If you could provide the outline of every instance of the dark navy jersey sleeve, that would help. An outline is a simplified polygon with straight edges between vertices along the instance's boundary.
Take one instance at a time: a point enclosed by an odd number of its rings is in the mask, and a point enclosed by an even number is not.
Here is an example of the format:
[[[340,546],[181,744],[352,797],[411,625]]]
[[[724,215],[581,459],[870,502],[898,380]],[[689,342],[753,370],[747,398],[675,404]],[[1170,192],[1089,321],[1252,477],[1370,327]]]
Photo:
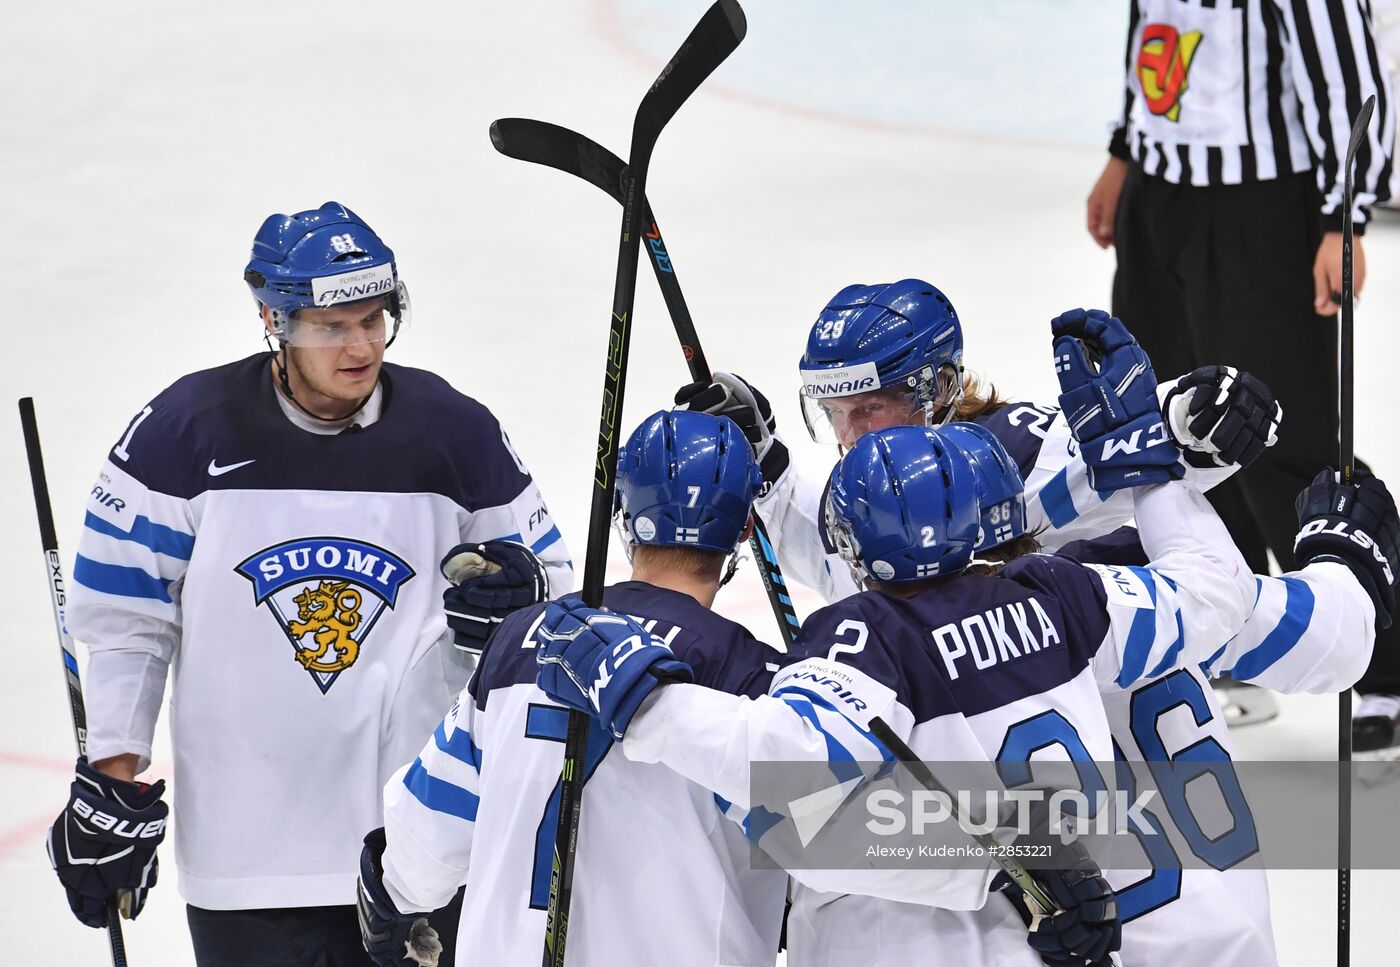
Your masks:
[[[1023,478],[1027,478],[1036,464],[1041,448],[1045,441],[1046,429],[1059,413],[1057,408],[1028,403],[1011,403],[978,417],[973,421],[989,430],[1001,442],[1017,465]]]
[[[1059,556],[1083,563],[1130,566],[1147,566],[1148,558],[1141,545],[1137,528],[1130,526],[1124,526],[1100,538],[1070,542],[1054,552]]]

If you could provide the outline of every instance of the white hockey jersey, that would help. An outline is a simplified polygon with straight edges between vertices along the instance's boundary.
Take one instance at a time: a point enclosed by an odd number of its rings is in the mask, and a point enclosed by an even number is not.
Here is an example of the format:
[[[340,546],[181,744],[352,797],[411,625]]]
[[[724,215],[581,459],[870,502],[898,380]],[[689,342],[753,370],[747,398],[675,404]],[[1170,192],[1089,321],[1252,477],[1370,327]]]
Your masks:
[[[1130,762],[1169,762],[1185,751],[1194,759],[1232,760],[1232,740],[1209,678],[1220,674],[1284,692],[1333,693],[1352,686],[1368,665],[1374,640],[1375,607],[1349,568],[1325,561],[1276,578],[1255,576],[1255,604],[1242,630],[1199,664],[1188,664],[1145,684],[1103,686],[1102,696],[1120,759]],[[1151,869],[1107,871],[1124,923],[1123,963],[1159,967],[1181,963],[1209,963],[1229,967],[1270,967],[1277,963],[1270,916],[1267,880],[1264,870],[1237,866],[1255,853],[1258,844],[1247,798],[1231,771],[1221,773],[1220,800],[1230,809],[1232,832],[1212,840],[1189,818],[1192,803],[1176,789],[1171,770],[1159,773],[1159,788],[1171,796],[1144,811],[1151,823],[1162,822],[1156,813],[1167,810],[1172,827],[1186,833],[1191,851],[1220,869],[1182,868],[1174,846],[1160,837],[1138,836]],[[1063,552],[1080,560],[1130,562],[1142,555],[1130,528],[1102,540],[1068,546]],[[1120,782],[1130,776],[1120,769]]]
[[[1101,494],[1090,486],[1087,468],[1062,413],[1056,407],[1027,403],[1010,403],[975,420],[996,436],[1017,464],[1025,484],[1027,531],[1038,531],[1042,547],[1052,551],[1072,541],[1100,537],[1133,520],[1133,502],[1129,490]],[[829,603],[860,591],[850,572],[826,540],[822,526],[827,478],[805,475],[795,465],[754,505],[764,521],[785,578],[814,589]],[[1185,481],[1203,493],[1237,472],[1237,466],[1202,469],[1187,466]],[[1174,382],[1160,384],[1158,396],[1163,398]]]
[[[554,594],[573,584],[569,555],[534,483],[489,411],[428,372],[384,364],[382,416],[369,426],[332,435],[315,435],[292,424],[280,409],[265,353],[177,381],[136,416],[104,465],[88,502],[67,611],[68,628],[87,648],[88,750],[92,760],[134,752],[146,769],[167,673],[173,672],[170,721],[175,757],[175,850],[183,898],[201,908],[234,909],[353,904],[361,836],[380,822],[379,790],[393,770],[409,759],[470,674],[470,663],[449,644],[437,562],[458,541],[521,540],[545,560]]]
[[[1124,687],[1177,665],[1200,660],[1239,629],[1252,603],[1254,586],[1243,561],[1200,496],[1182,484],[1135,493],[1155,554],[1151,568],[1084,566],[1056,556],[1035,555],[1012,562],[994,576],[965,575],[908,600],[864,592],[812,615],[793,650],[797,664],[778,673],[767,696],[752,700],[689,685],[669,685],[633,720],[622,746],[631,761],[663,763],[742,809],[750,809],[750,763],[766,761],[879,761],[883,750],[867,732],[870,718],[879,715],[926,761],[1111,761],[1113,746],[1098,692],[1101,685]],[[992,869],[975,870],[790,870],[798,884],[789,921],[789,958],[794,965],[905,965],[911,962],[1039,964],[1010,903],[987,895]]]
[[[535,633],[543,607],[513,614],[495,633],[470,685],[414,761],[384,787],[385,827],[384,884],[401,912],[434,910],[445,903],[467,877],[456,964],[537,967],[543,952],[552,855],[559,809],[559,783],[568,713],[538,689]],[[626,967],[769,967],[777,955],[787,878],[780,870],[752,869],[743,830],[724,816],[731,805],[662,766],[631,762],[620,753],[608,732],[595,724],[589,732],[566,964]],[[698,682],[734,695],[762,695],[780,655],[687,595],[633,581],[606,589],[606,606],[635,616],[694,668]]]

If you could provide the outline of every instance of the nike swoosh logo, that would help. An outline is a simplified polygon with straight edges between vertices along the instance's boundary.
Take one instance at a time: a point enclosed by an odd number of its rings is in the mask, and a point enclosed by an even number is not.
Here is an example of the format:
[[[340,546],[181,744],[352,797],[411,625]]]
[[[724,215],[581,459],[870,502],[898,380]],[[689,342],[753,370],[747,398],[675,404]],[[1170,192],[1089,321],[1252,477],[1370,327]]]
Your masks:
[[[208,469],[209,476],[219,476],[248,465],[254,463],[255,459],[219,467],[215,460],[211,460]]]

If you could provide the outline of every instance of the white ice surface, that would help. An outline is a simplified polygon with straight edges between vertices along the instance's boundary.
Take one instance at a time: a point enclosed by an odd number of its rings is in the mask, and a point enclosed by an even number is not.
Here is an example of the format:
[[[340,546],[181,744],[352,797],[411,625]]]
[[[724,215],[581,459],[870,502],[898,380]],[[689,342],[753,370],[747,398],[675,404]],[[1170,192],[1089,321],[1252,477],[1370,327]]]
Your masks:
[[[0,284],[11,301],[2,397],[36,396],[65,565],[70,568],[85,494],[104,453],[147,399],[178,376],[256,351],[260,326],[240,277],[252,234],[265,215],[341,200],[367,218],[395,249],[414,296],[416,323],[391,350],[392,360],[433,368],[496,410],[539,480],[574,551],[581,554],[620,209],[589,185],[497,156],[485,134],[496,116],[535,116],[577,128],[624,154],[634,106],[704,3],[655,0],[483,3],[75,3],[15,4],[0,35]],[[967,331],[969,362],[1023,399],[1054,396],[1045,321],[1068,306],[1107,304],[1113,261],[1083,231],[1083,200],[1104,160],[1102,132],[1117,103],[1125,4],[1105,1],[851,4],[749,0],[750,38],[668,127],[656,153],[649,189],[711,363],[743,373],[769,393],[799,461],[824,468],[831,456],[806,443],[793,394],[805,326],[841,285],[917,276],[936,282],[957,304]],[[56,964],[104,964],[103,938],[73,922],[41,851],[42,832],[65,799],[73,749],[14,410],[0,429],[0,562],[8,629],[0,707],[0,960],[10,964],[61,946]],[[1391,415],[1400,396],[1392,367],[1400,344],[1400,222],[1375,226],[1365,240],[1370,273],[1357,321],[1357,443],[1383,473],[1400,466]],[[628,428],[668,400],[686,374],[653,282],[642,267],[624,423]],[[1275,875],[1275,923],[1285,964],[1331,963],[1333,873]],[[1242,756],[1327,758],[1335,744],[1335,699],[1284,699],[1281,719],[1238,735]],[[165,873],[142,919],[126,926],[131,963],[145,967],[192,963],[169,848]],[[1356,874],[1355,964],[1392,963],[1394,872]],[[751,567],[720,604],[764,634],[772,627]]]

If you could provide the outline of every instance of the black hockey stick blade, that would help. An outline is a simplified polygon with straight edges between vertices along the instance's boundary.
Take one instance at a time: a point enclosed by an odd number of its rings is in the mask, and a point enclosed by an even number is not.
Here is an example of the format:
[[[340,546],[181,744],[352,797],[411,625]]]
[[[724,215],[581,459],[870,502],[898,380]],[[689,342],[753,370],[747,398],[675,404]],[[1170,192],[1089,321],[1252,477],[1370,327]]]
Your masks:
[[[737,0],[717,0],[702,17],[651,86],[639,105],[634,121],[629,164],[635,167],[648,158],[661,131],[679,109],[713,71],[735,50],[746,34],[747,24],[745,15]]]
[[[1342,483],[1352,484],[1354,472],[1354,230],[1352,210],[1354,203],[1354,167],[1359,148],[1367,134],[1376,101],[1374,94],[1364,102],[1352,127],[1344,160],[1342,210],[1343,231],[1342,272],[1342,299],[1338,321],[1338,465]],[[1342,967],[1350,964],[1351,837],[1352,797],[1350,763],[1352,759],[1352,690],[1348,687],[1339,693],[1338,717],[1339,807],[1337,893],[1337,964]]]
[[[66,596],[50,497],[48,489],[33,399],[27,396],[18,401],[22,432],[24,439],[51,601],[62,657],[74,737],[79,757],[86,759],[86,714],[74,644],[66,629],[63,613]],[[119,900],[113,899],[107,906],[108,920],[107,933],[113,967],[128,967],[119,913]]]
[[[551,167],[591,183],[620,203],[624,201],[623,183],[626,167],[622,160],[598,143],[571,129],[534,119],[508,118],[496,121],[489,128],[493,144],[499,152],[514,159]],[[681,346],[692,381],[708,381],[712,376],[684,296],[649,201],[643,197],[643,223],[648,255]],[[762,520],[755,514],[751,547],[785,646],[793,645],[800,625],[774,550]]]

